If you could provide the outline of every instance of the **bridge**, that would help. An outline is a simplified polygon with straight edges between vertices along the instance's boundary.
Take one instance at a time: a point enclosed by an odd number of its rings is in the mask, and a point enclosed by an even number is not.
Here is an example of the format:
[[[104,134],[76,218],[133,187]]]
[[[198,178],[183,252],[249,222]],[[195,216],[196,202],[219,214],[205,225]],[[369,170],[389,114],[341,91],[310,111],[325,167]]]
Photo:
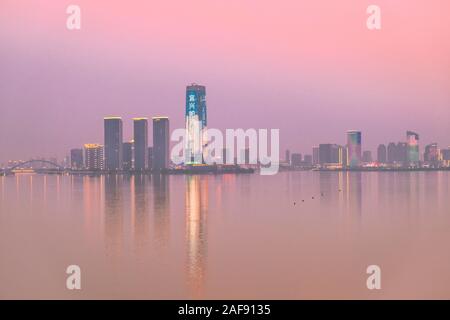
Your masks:
[[[25,165],[29,165],[35,163],[47,164],[52,166],[55,167],[52,171],[57,170],[57,171],[61,171],[65,170],[65,168],[54,162],[46,160],[32,159],[33,160],[22,161],[15,165],[9,168],[0,169],[0,175],[5,175],[10,174],[16,169],[24,167]],[[36,169],[39,170],[41,169]]]

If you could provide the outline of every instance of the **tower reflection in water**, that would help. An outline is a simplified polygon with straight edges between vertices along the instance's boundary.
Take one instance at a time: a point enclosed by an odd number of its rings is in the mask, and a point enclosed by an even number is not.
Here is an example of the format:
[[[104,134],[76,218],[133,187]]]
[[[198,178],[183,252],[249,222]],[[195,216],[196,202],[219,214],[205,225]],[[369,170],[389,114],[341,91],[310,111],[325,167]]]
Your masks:
[[[104,214],[106,250],[107,255],[115,257],[119,257],[123,253],[124,237],[124,215],[123,180],[121,176],[117,175],[106,175],[104,178]]]
[[[133,200],[132,203],[132,212],[131,210],[132,224],[134,235],[135,247],[138,252],[141,250],[145,250],[146,245],[148,244],[149,224],[149,202],[148,191],[149,177],[145,175],[132,175],[130,181],[131,179],[131,196]]]
[[[346,194],[346,200],[347,206],[346,210],[350,218],[356,218],[356,222],[360,222],[359,219],[363,214],[362,209],[363,211],[362,198],[362,172],[346,172],[345,174],[346,184],[345,182],[346,190],[345,188]]]
[[[153,175],[152,177],[154,216],[154,235],[155,245],[160,252],[164,252],[169,242],[170,234],[170,207],[169,186],[170,177],[166,175]]]
[[[207,244],[207,230],[208,196],[208,176],[186,176],[185,207],[186,231],[187,253],[187,267],[188,285],[192,298],[202,298],[204,295],[204,288],[206,268]]]

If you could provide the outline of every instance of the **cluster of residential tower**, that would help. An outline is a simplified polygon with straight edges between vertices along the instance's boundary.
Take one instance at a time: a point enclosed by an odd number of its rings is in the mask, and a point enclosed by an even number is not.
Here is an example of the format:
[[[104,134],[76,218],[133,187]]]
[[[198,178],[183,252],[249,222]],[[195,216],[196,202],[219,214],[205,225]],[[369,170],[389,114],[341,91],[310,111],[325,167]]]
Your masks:
[[[123,122],[121,117],[104,117],[104,144],[95,143],[85,144],[83,148],[70,150],[70,166],[72,170],[107,171],[132,171],[136,172],[147,171],[159,172],[170,167],[170,140],[169,117],[152,117],[153,137],[153,145],[149,147],[148,138],[148,118],[133,118],[133,140],[123,142]],[[198,154],[202,154],[203,144],[201,137],[203,137],[207,122],[206,113],[206,91],[204,86],[193,84],[186,87],[186,103],[185,114],[187,138],[185,150],[194,163]],[[200,137],[197,141],[194,137]]]
[[[302,154],[296,153],[290,154],[289,150],[286,151],[285,163],[291,167],[311,167],[327,169],[351,168],[378,168],[382,169],[409,168],[435,168],[450,167],[450,147],[442,149],[438,148],[438,143],[427,144],[422,155],[420,152],[419,145],[419,134],[411,131],[406,131],[406,141],[396,143],[392,142],[387,145],[381,143],[377,149],[377,156],[373,159],[371,151],[362,151],[362,136],[361,131],[351,130],[347,132],[347,144],[343,146],[336,144],[323,144],[313,147],[312,155],[306,155],[302,158]]]

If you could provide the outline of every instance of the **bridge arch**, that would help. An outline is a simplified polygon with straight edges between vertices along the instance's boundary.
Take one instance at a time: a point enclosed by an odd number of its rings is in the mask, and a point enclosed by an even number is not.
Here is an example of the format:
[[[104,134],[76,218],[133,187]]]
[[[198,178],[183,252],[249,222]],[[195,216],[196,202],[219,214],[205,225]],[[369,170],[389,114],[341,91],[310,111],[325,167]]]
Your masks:
[[[64,170],[64,168],[58,164],[51,161],[46,160],[32,159],[33,160],[23,161],[6,170],[11,171],[20,167],[27,164],[36,163],[42,163],[49,164],[61,170]]]

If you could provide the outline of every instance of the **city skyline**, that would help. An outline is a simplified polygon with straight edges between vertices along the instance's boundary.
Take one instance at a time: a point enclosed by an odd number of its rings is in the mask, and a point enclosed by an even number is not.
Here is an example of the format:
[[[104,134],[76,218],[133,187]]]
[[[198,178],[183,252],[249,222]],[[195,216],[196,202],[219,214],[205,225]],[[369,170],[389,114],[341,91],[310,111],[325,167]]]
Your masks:
[[[91,168],[111,170],[136,170],[157,169],[168,168],[170,164],[170,150],[173,145],[170,140],[169,117],[165,116],[152,117],[153,128],[151,137],[154,143],[156,138],[164,152],[164,157],[159,159],[159,155],[149,143],[148,117],[135,117],[131,119],[133,124],[132,139],[128,141],[124,138],[123,129],[124,123],[121,116],[104,116],[103,144],[95,143],[83,143],[85,151],[85,161],[82,161],[86,168]],[[434,145],[436,157],[439,157],[439,149],[450,149],[435,142],[425,143],[425,149],[420,151],[419,134],[410,130],[406,130],[406,141],[395,144],[391,139],[389,143],[378,143],[376,152],[362,144],[362,130],[346,130],[346,144],[326,143],[315,144],[308,152],[292,150],[297,157],[296,161],[301,160],[301,154],[311,157],[311,165],[337,163],[349,168],[358,167],[364,162],[370,162],[377,158],[376,162],[383,163],[380,159],[385,159],[385,163],[401,162],[416,166],[421,161],[426,160],[430,153],[429,148]],[[195,83],[186,86],[186,96],[184,116],[187,139],[184,147],[187,157],[186,164],[203,164],[203,155],[208,142],[206,133],[207,127],[206,87]],[[56,163],[75,168],[79,168],[80,158],[79,151],[84,151],[76,147],[70,149],[61,162],[55,157],[50,157],[50,162]],[[96,155],[102,155],[103,159],[95,161],[95,165],[88,164],[88,154],[94,151]],[[7,163],[35,159],[46,159],[43,155],[26,159],[8,159]],[[285,149],[285,160],[290,163],[290,149]],[[394,151],[394,148],[404,148],[404,159],[399,155],[402,151]],[[159,129],[154,126],[163,121],[163,127]],[[157,159],[155,168],[153,160],[155,154]],[[282,150],[280,150],[279,158],[282,163]],[[100,154],[97,150],[100,146],[102,150]],[[386,150],[379,150],[383,145]],[[5,166],[5,162],[0,162],[0,165]],[[372,159],[372,154],[377,155]]]
[[[122,137],[123,124],[122,117],[116,116],[103,117],[104,123],[104,143],[84,143],[82,147],[74,147],[69,149],[66,156],[62,160],[55,157],[38,156],[25,159],[10,159],[0,164],[6,168],[8,163],[14,163],[31,160],[44,160],[74,168],[80,168],[80,162],[86,168],[114,170],[138,170],[152,169],[153,156],[159,154],[153,151],[154,146],[149,144],[148,117],[132,118],[134,130],[132,139],[128,141]],[[406,140],[396,142],[392,139],[388,142],[380,142],[374,150],[365,147],[362,141],[362,130],[346,130],[347,144],[338,144],[329,142],[313,145],[308,152],[288,149],[280,150],[279,163],[291,162],[291,151],[300,163],[303,155],[309,158],[312,165],[338,163],[350,168],[359,166],[363,163],[371,162],[386,163],[402,162],[406,164],[415,164],[437,160],[441,151],[446,158],[450,146],[440,145],[435,142],[423,144],[420,149],[419,134],[410,130],[406,130]],[[163,149],[169,154],[164,155],[161,161],[166,164],[162,167],[168,167],[170,163],[170,150],[173,145],[170,140],[169,118],[165,116],[152,117],[152,140],[155,144],[154,136],[159,130],[154,126],[161,120],[166,120],[163,129],[164,133],[160,133],[156,140],[167,139],[167,141],[159,142],[164,145]],[[92,166],[87,163],[87,152],[94,150],[102,156],[102,160],[96,160],[96,164]],[[116,159],[109,168],[107,162],[106,147],[112,140],[116,145],[110,148]],[[189,133],[188,116],[186,112],[186,129]],[[370,156],[370,161],[364,160],[365,156]],[[185,151],[189,153],[187,144]],[[197,128],[201,133],[203,129]],[[281,157],[284,152],[286,157]],[[138,148],[135,147],[138,140]],[[99,153],[98,148],[103,149]],[[191,86],[187,85],[188,91]],[[434,157],[433,160],[427,157]]]

